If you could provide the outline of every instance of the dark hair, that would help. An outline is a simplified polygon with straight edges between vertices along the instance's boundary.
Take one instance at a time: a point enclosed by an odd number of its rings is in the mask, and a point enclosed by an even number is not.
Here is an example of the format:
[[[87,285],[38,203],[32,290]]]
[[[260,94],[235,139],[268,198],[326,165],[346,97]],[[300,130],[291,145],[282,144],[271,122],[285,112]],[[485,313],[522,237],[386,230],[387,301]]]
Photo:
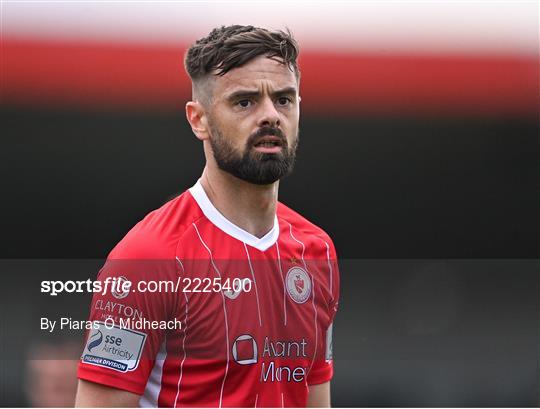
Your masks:
[[[271,31],[253,26],[231,25],[213,29],[208,36],[200,39],[188,49],[184,59],[185,69],[193,81],[211,74],[222,75],[233,69],[241,66],[261,55],[266,55],[270,58],[288,66],[295,74],[298,80],[300,75],[297,63],[299,48],[290,31]]]

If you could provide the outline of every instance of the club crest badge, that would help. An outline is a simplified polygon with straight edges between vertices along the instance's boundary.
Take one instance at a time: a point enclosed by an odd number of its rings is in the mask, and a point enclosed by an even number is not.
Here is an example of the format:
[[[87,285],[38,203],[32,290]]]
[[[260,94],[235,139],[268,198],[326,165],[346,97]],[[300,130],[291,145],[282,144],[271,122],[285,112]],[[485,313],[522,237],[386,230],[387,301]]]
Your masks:
[[[303,269],[299,267],[292,267],[288,272],[286,278],[286,285],[289,296],[297,303],[301,304],[307,301],[311,293],[312,285],[311,280],[308,273]]]
[[[111,293],[115,298],[120,299],[126,298],[130,293],[129,289],[129,285],[126,289],[126,283],[129,283],[129,281],[126,277],[122,276],[121,276],[117,278],[116,279],[111,290]]]

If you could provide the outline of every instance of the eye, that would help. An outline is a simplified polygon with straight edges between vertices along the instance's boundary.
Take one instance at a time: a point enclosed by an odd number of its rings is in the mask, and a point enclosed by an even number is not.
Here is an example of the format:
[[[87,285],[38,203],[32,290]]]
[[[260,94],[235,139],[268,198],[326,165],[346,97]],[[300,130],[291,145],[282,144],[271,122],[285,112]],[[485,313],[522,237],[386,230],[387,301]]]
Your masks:
[[[283,106],[285,106],[291,103],[292,102],[291,98],[287,97],[279,97],[277,100],[278,105]]]
[[[252,105],[252,101],[248,99],[244,99],[239,101],[238,100],[237,105],[238,105],[243,108],[247,108]]]

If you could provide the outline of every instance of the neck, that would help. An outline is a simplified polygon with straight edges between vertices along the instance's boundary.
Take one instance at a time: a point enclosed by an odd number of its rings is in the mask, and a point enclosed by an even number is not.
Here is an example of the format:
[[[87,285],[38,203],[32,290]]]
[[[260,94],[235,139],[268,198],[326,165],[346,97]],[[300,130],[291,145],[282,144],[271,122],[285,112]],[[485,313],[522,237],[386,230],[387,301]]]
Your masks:
[[[272,229],[276,212],[279,181],[269,185],[255,185],[239,179],[218,168],[206,166],[201,177],[201,183],[209,199],[219,212],[230,221],[244,230],[257,237],[262,237]]]

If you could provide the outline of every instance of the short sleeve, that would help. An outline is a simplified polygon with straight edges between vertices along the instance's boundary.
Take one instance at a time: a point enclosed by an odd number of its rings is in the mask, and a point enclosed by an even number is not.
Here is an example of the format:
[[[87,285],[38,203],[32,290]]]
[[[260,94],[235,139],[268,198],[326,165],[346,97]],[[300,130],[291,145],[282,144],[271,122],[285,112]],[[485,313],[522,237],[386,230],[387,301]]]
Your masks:
[[[338,309],[340,289],[340,280],[339,269],[336,252],[333,244],[331,240],[327,239],[325,243],[327,247],[327,260],[329,276],[330,278],[327,284],[330,295],[327,306],[329,320],[324,323],[322,329],[323,333],[321,337],[323,343],[321,353],[322,356],[314,362],[312,367],[308,374],[307,379],[308,385],[322,384],[331,380],[333,376],[333,323]]]
[[[94,292],[90,308],[86,337],[84,348],[78,368],[78,378],[142,395],[155,362],[157,353],[164,346],[165,336],[174,324],[177,310],[176,295],[170,291],[160,291],[150,292],[148,282],[176,282],[177,268],[175,260],[119,259],[108,259],[99,274],[94,286],[95,291],[99,285],[100,292]]]

